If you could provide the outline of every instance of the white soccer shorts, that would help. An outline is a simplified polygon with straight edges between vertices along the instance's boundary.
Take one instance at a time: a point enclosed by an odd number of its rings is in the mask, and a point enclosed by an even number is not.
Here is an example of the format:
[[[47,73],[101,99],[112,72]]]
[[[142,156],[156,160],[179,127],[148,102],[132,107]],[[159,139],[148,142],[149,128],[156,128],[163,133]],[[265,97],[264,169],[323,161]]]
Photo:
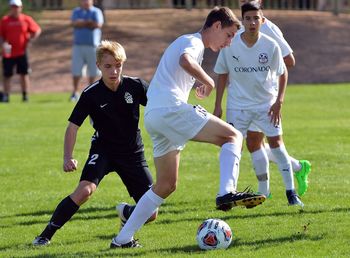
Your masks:
[[[231,124],[238,130],[242,133],[246,139],[247,134],[247,130],[251,128],[251,126],[256,129],[261,129],[253,131],[259,131],[264,133],[268,137],[272,137],[284,134],[283,133],[281,121],[278,126],[273,125],[270,120],[271,119],[268,114],[268,110],[260,110],[256,111],[248,110],[240,110],[228,109],[227,111],[226,118],[227,122]]]
[[[153,145],[153,151],[154,157],[160,157],[174,150],[182,150],[185,146],[186,142],[194,138],[210,119],[211,114],[198,105],[194,106],[183,102],[180,106],[172,107],[159,108],[151,110],[145,114],[144,120],[145,126],[152,139]]]

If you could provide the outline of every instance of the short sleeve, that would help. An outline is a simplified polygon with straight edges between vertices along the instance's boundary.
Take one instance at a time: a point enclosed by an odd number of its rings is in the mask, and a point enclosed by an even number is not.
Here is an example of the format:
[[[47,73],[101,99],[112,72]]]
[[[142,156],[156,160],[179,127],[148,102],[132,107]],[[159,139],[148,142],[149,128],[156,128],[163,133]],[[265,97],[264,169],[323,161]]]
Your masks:
[[[102,11],[98,8],[96,8],[96,21],[98,24],[102,24],[104,23],[104,19]]]
[[[285,66],[283,58],[281,52],[281,50],[277,44],[276,43],[273,58],[273,66],[275,67],[276,71],[276,75],[278,76],[282,75],[285,71]]]
[[[87,96],[83,93],[79,99],[70,116],[68,120],[69,121],[75,124],[80,127],[90,112],[89,108],[90,106],[89,101]]]
[[[217,58],[216,63],[214,68],[214,72],[217,74],[225,74],[229,73],[229,72],[225,58],[225,51],[227,51],[227,48],[223,48],[225,49],[221,49]]]

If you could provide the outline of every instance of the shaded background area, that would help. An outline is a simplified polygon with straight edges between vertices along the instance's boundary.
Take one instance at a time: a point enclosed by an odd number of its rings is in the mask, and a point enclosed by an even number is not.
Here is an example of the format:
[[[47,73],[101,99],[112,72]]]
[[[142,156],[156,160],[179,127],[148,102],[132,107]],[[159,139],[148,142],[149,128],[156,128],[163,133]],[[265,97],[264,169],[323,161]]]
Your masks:
[[[289,84],[312,83],[327,83],[350,82],[350,31],[347,26],[350,22],[350,15],[346,14],[335,16],[330,13],[311,11],[287,11],[265,10],[265,15],[280,27],[288,41],[294,50],[296,59],[296,67],[290,71]],[[107,23],[103,29],[103,38],[118,41],[125,47],[128,59],[124,67],[124,74],[141,77],[150,81],[161,56],[168,44],[181,34],[190,33],[198,31],[208,13],[208,9],[193,9],[189,11],[182,9],[145,9],[141,10],[106,10]],[[72,29],[69,25],[71,11],[45,11],[41,14],[39,22],[43,30],[41,37],[30,47],[30,57],[33,71],[32,76],[32,92],[54,91],[71,91],[71,76],[70,72],[71,56]],[[212,72],[217,54],[207,50],[202,66],[213,76],[216,75]],[[13,84],[14,92],[19,88],[17,84]],[[234,9],[235,14],[239,16],[239,11]]]

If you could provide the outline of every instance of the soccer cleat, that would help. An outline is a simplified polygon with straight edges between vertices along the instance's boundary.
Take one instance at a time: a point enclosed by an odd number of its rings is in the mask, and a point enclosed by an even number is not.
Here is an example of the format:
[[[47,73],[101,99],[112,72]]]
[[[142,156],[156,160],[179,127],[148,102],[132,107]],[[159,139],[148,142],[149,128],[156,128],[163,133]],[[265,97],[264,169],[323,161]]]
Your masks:
[[[124,208],[129,205],[128,204],[124,202],[116,206],[116,208],[118,215],[120,219],[120,230],[122,229],[125,224],[127,220],[124,215]]]
[[[125,244],[120,244],[115,241],[115,238],[113,238],[111,244],[110,243],[110,248],[138,248],[142,247],[138,242],[138,240],[133,239],[129,242]]]
[[[288,200],[288,204],[291,206],[293,206],[297,205],[301,206],[302,209],[304,206],[303,202],[301,201],[299,197],[296,193],[295,190],[288,190],[287,189],[286,194]]]
[[[231,209],[235,206],[244,206],[247,208],[252,208],[263,203],[265,201],[266,197],[266,196],[262,194],[258,194],[253,192],[248,187],[242,192],[229,193],[222,196],[217,197],[216,200],[216,208],[219,210],[227,211]]]
[[[300,160],[301,168],[298,172],[295,172],[295,176],[297,180],[298,184],[298,193],[300,196],[304,195],[308,188],[308,175],[311,171],[311,164],[309,161],[305,160]]]
[[[38,236],[33,240],[32,244],[35,246],[45,246],[50,244],[50,240],[47,238],[40,236]]]

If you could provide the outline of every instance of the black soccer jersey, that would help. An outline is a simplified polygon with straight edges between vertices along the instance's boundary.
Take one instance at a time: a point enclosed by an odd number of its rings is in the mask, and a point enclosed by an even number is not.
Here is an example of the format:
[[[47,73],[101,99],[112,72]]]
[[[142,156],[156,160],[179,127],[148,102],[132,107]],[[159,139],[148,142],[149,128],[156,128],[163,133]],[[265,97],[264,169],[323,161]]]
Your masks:
[[[90,115],[92,126],[96,130],[92,138],[92,143],[114,153],[129,154],[143,151],[143,145],[139,128],[138,127],[140,111],[139,109],[140,105],[146,106],[147,100],[146,94],[148,87],[148,83],[138,78],[122,76],[120,84],[116,92],[109,89],[104,83],[102,79],[85,88],[80,97],[68,120],[76,125],[81,126],[86,117]]]

